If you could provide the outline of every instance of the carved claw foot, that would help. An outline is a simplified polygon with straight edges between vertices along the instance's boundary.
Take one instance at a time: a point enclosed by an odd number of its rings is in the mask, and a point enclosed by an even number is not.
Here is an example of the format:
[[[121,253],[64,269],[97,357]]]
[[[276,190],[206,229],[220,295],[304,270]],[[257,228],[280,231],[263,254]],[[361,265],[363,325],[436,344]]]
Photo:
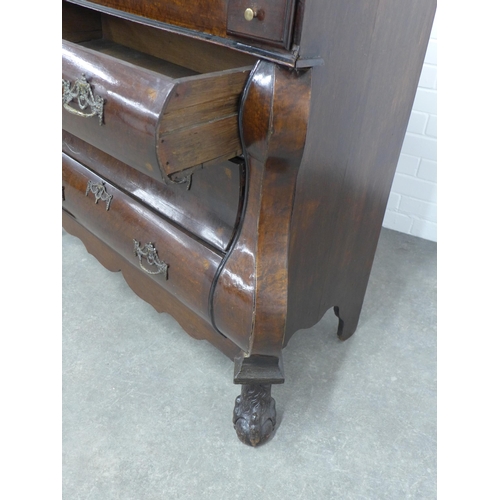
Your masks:
[[[249,385],[242,385],[241,395],[236,398],[233,419],[234,427],[239,438],[244,443],[254,447],[267,441],[271,435],[276,425],[276,416],[275,401],[271,396],[271,384],[253,384]]]

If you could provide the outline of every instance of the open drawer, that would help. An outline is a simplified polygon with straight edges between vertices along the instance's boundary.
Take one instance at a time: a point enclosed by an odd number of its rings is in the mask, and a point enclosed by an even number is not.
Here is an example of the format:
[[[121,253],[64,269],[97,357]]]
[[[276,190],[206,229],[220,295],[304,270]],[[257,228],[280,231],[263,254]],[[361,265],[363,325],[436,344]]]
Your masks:
[[[132,0],[69,0],[76,3],[88,5],[99,10],[113,10],[157,21],[190,30],[194,33],[201,33],[229,39],[245,38],[253,45],[273,46],[281,49],[290,50],[297,0],[158,0],[151,2]]]
[[[239,101],[254,60],[247,55],[235,53],[221,47],[215,47],[160,30],[103,14],[70,4],[63,4],[63,59],[62,63],[63,109],[63,129],[142,172],[160,181],[186,169],[218,162],[242,154],[238,126],[238,113]]]

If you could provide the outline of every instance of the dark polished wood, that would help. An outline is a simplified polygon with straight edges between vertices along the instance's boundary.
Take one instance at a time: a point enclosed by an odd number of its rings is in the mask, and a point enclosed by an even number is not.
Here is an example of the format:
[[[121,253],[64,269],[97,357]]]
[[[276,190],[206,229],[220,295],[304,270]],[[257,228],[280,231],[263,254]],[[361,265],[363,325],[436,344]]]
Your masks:
[[[359,0],[265,0],[247,5],[239,0],[164,0],[157,2],[121,0],[70,0],[63,2],[63,89],[73,102],[63,102],[63,226],[83,240],[88,250],[112,271],[121,270],[133,290],[160,311],[170,312],[190,335],[207,340],[235,361],[234,382],[243,386],[236,403],[233,422],[241,441],[253,446],[267,441],[275,430],[276,413],[270,385],[285,382],[282,350],[295,332],[315,325],[331,307],[339,318],[337,335],[345,340],[356,331],[387,202],[419,78],[436,6],[434,0]],[[100,114],[84,117],[90,90],[105,100]],[[80,78],[81,96],[69,92],[69,82]]]
[[[62,71],[63,79],[72,83],[84,75],[92,87],[93,94],[104,99],[103,114],[103,124],[99,123],[97,117],[83,118],[62,108],[62,125],[63,129],[111,155],[158,180],[163,180],[156,156],[156,140],[155,133],[157,124],[167,97],[174,86],[173,80],[143,68],[134,67],[113,57],[68,41],[63,41],[63,56]],[[135,76],[132,80],[128,77],[132,71]],[[73,109],[77,110],[78,106],[74,104]]]
[[[256,39],[250,39],[241,35],[231,35],[227,30],[224,23],[224,30],[213,30],[205,31],[195,29],[192,24],[174,22],[179,18],[166,16],[146,17],[140,14],[138,10],[132,9],[128,10],[109,6],[107,2],[96,2],[88,0],[63,0],[63,1],[121,19],[127,20],[142,26],[153,27],[167,33],[180,35],[195,42],[209,42],[210,46],[225,50],[230,49],[235,54],[246,54],[278,63],[288,67],[303,67],[320,64],[321,59],[301,59],[296,46],[292,44],[289,49],[278,46],[274,43],[266,42]],[[295,15],[295,24],[301,25],[298,17],[303,12],[298,8]],[[143,11],[148,10],[143,7]]]
[[[63,109],[63,129],[158,180],[164,180],[169,176],[186,169],[209,163],[216,163],[241,154],[241,145],[238,133],[238,100],[250,71],[249,67],[229,69],[206,74],[198,74],[174,63],[141,53],[110,40],[99,39],[80,44],[63,40],[63,79],[71,83],[76,82],[83,74],[91,85],[93,93],[104,100],[102,122],[95,119],[83,119],[79,115],[71,113],[72,108],[77,111],[77,104],[70,105],[70,109]],[[198,147],[192,147],[194,140]]]
[[[306,18],[301,37],[301,51],[307,58],[321,53],[326,63],[313,71],[311,112],[303,161],[299,172],[292,221],[290,255],[290,285],[286,342],[295,331],[313,326],[329,308],[334,307],[340,316],[338,335],[345,340],[356,330],[391,187],[422,67],[436,5],[436,1],[390,0],[355,2],[335,0],[330,2],[305,2]],[[323,44],[332,32],[337,43]]]
[[[239,0],[199,0],[195,2],[187,2],[183,0],[162,0],[155,2],[139,2],[132,0],[90,0],[94,3],[147,18],[222,37],[231,35],[254,39],[252,41],[262,41],[288,49],[292,25],[295,4],[295,0],[262,0],[256,3]],[[248,21],[245,17],[246,8],[255,8],[255,19]]]
[[[249,385],[256,384],[282,384],[285,380],[282,356],[253,355],[247,356],[241,351],[234,361],[234,382],[237,384],[245,384]]]
[[[208,296],[213,278],[221,259],[220,255],[167,222],[99,176],[63,153],[63,183],[65,200],[62,207],[78,221],[82,221],[89,230],[128,261],[142,270],[148,277],[177,298],[195,313],[208,321]],[[143,246],[149,243],[153,243],[159,259],[168,266],[168,273],[158,273],[159,268],[149,264],[144,258],[142,263],[134,249],[134,239]],[[112,196],[109,206],[87,190],[89,182],[104,186],[107,195]]]
[[[62,149],[65,154],[99,174],[105,180],[112,179],[115,185],[158,213],[170,222],[184,228],[187,232],[222,252],[226,251],[233,236],[238,216],[242,178],[242,167],[240,162],[226,161],[206,169],[199,169],[191,173],[189,178],[175,179],[179,182],[160,182],[139,172],[133,168],[63,130],[62,137]]]
[[[241,394],[236,398],[233,416],[233,421],[234,427],[239,438],[245,444],[255,447],[263,444],[269,440],[276,426],[276,413],[275,400],[271,396],[271,384],[250,384],[248,385],[242,385]]]
[[[288,257],[289,233],[296,179],[305,141],[309,111],[311,71],[292,72],[262,61],[256,67],[250,79],[242,104],[242,139],[246,147],[247,167],[249,171],[248,190],[248,201],[237,245],[225,263],[223,271],[218,281],[215,296],[215,317],[217,326],[249,355],[258,354],[279,357],[282,347],[286,323],[288,283]]]
[[[141,298],[153,306],[158,313],[169,313],[191,337],[200,340],[206,340],[227,356],[230,360],[234,360],[240,350],[237,346],[214,330],[210,324],[194,313],[172,294],[152,280],[134,265],[122,257],[75,220],[69,213],[63,210],[62,215],[63,226],[68,233],[79,238],[84,244],[88,252],[92,255],[107,269],[112,272],[120,271],[131,289]]]
[[[159,59],[166,59],[170,62],[199,73],[209,73],[231,69],[238,67],[253,66],[257,60],[253,56],[218,45],[208,44],[204,41],[179,35],[166,30],[141,24],[110,15],[102,14],[101,19],[102,38],[111,40],[118,44]]]
[[[148,2],[132,0],[90,0],[94,3],[159,21],[188,28],[195,30],[220,36],[225,36],[226,32],[227,4],[227,0],[198,0],[195,2],[187,2],[184,0],[160,0],[153,2]]]
[[[103,34],[102,32],[101,15],[98,11],[88,9],[84,9],[74,4],[63,2],[62,7],[62,14],[63,18],[62,29],[62,38],[75,43],[82,42],[94,39],[102,38]]]
[[[261,41],[272,45],[276,45],[289,50],[292,30],[293,19],[295,10],[295,0],[260,0],[256,2],[245,0],[229,0],[227,7],[228,14],[227,21],[227,32],[234,35]],[[244,16],[247,9],[253,10],[253,19],[249,20]]]

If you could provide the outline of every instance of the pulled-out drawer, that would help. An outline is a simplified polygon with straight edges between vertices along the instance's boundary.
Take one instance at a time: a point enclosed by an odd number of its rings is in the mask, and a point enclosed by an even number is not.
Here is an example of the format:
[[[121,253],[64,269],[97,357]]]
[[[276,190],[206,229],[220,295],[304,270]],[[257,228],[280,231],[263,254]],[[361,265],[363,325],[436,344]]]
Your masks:
[[[189,50],[182,50],[182,45],[192,43],[157,30],[124,20],[94,13],[89,27],[85,29],[86,16],[81,16],[74,31],[71,18],[63,31],[67,39],[63,41],[63,129],[142,172],[158,180],[189,168],[218,162],[242,154],[238,126],[238,106],[251,66],[239,66],[241,60],[233,56],[232,61],[220,61],[221,54],[191,57]]]
[[[63,153],[63,208],[79,222],[96,236],[149,276],[194,312],[209,322],[208,303],[211,284],[221,259],[220,255],[171,224],[97,175],[75,160]]]

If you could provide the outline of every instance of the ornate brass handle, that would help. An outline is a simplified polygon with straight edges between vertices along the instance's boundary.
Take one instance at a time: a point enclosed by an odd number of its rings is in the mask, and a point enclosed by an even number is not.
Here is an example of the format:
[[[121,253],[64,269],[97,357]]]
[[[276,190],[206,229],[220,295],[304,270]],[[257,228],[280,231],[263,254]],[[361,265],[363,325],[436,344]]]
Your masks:
[[[139,264],[142,270],[149,274],[153,275],[164,274],[166,279],[168,279],[168,269],[169,265],[159,259],[154,245],[150,242],[141,247],[139,242],[134,239],[134,253],[139,259]],[[143,266],[142,259],[145,256],[146,261],[149,266],[156,266],[157,271],[152,271]]]
[[[113,196],[107,193],[103,184],[99,183],[93,182],[89,180],[86,188],[85,197],[90,192],[95,195],[95,204],[97,204],[99,200],[103,200],[106,204],[106,210],[109,211],[111,201]]]
[[[87,81],[85,76],[83,74],[80,79],[77,79],[72,85],[69,81],[62,79],[63,92],[62,99],[63,106],[66,110],[75,115],[88,118],[88,117],[99,116],[99,125],[103,125],[103,115],[104,99],[100,96],[94,96],[90,85]],[[90,113],[86,113],[68,105],[75,99],[80,109],[83,110],[90,108]]]

